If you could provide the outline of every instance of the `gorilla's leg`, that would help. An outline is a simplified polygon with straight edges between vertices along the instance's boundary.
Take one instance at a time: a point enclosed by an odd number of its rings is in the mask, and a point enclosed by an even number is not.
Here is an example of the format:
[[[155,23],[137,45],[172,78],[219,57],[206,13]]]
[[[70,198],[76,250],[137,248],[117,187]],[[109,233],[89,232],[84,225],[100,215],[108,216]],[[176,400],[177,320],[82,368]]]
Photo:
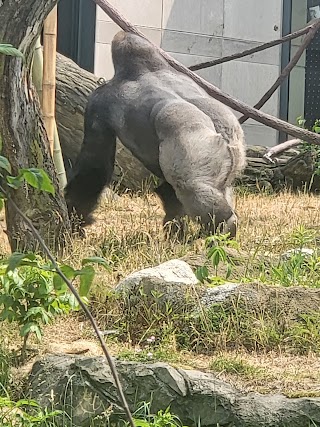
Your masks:
[[[96,206],[99,197],[105,186],[110,184],[114,168],[116,144],[116,136],[112,130],[101,124],[87,110],[85,118],[85,131],[83,144],[75,165],[72,176],[65,189],[65,195],[68,207],[70,213],[75,212],[82,222],[82,225],[87,225],[93,223],[92,212]]]
[[[184,222],[182,218],[185,214],[184,208],[180,201],[179,201],[173,188],[168,182],[163,182],[160,186],[155,189],[156,194],[158,195],[162,202],[165,212],[165,216],[163,222],[164,230],[167,237],[173,237],[182,238],[184,234]]]

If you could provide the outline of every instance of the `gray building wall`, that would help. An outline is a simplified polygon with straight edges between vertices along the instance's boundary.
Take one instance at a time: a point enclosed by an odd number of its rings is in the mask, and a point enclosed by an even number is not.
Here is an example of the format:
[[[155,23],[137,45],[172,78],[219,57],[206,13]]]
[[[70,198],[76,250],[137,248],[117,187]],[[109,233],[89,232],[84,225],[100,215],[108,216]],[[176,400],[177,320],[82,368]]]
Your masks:
[[[152,41],[187,66],[232,54],[256,46],[261,43],[281,37],[282,13],[282,0],[120,0],[114,0],[113,5],[134,24]],[[253,106],[273,83],[279,75],[281,62],[280,47],[276,47],[257,54],[200,71],[200,75],[226,92]],[[110,78],[114,75],[110,51],[112,38],[119,29],[99,7],[97,13],[95,59],[95,75]],[[277,143],[278,132],[249,119],[243,126],[248,144],[273,145]],[[279,93],[275,93],[262,110],[278,117],[279,109]]]

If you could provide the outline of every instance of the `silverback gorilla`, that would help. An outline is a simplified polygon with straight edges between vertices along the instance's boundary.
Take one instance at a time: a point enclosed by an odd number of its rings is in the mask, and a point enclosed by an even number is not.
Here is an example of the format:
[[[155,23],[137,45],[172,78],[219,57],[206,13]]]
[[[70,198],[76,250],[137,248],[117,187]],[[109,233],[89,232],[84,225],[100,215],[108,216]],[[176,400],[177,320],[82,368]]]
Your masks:
[[[70,212],[74,209],[85,225],[92,223],[92,213],[105,186],[110,184],[115,160],[116,137],[155,175],[163,181],[156,191],[162,201],[166,213],[163,224],[176,220],[178,223],[184,215],[199,220],[206,232],[214,232],[217,226],[223,223],[233,237],[236,232],[236,216],[233,209],[232,184],[235,177],[245,166],[245,152],[243,132],[238,120],[228,108],[218,101],[212,98],[189,77],[173,69],[148,41],[138,36],[121,31],[117,33],[112,42],[112,56],[116,75],[110,81],[98,88],[90,95],[85,113],[84,132],[84,141],[71,178],[66,188],[66,199]]]

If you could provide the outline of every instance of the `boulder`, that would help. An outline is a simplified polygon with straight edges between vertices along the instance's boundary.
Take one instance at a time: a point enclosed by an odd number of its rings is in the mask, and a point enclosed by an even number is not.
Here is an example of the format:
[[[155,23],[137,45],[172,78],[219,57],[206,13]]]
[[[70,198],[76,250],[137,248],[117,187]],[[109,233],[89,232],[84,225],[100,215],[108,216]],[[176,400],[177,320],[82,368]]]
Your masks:
[[[219,379],[213,374],[190,370],[176,369],[164,363],[147,364],[132,362],[124,362],[117,360],[116,365],[131,412],[135,410],[139,402],[151,402],[151,414],[170,406],[170,411],[178,416],[185,425],[208,427],[224,426],[233,427],[307,427],[312,419],[314,426],[320,425],[320,398],[288,398],[282,395],[262,395],[257,393],[243,394],[233,387]],[[30,377],[29,397],[36,400],[43,408],[62,409],[68,416],[56,417],[55,422],[65,427],[71,425],[68,417],[72,419],[73,426],[89,427],[94,419],[101,421],[101,426],[108,425],[107,413],[111,413],[111,421],[124,417],[117,391],[109,366],[103,357],[88,358],[79,356],[52,355],[34,364]]]
[[[204,292],[205,287],[200,285],[190,266],[185,262],[181,260],[175,259],[166,262],[154,267],[141,270],[133,273],[128,276],[117,285],[115,289],[116,293],[121,293],[130,298],[131,305],[135,299],[140,300],[142,295],[150,301],[158,300],[159,305],[169,303],[177,309],[192,301],[195,296]]]

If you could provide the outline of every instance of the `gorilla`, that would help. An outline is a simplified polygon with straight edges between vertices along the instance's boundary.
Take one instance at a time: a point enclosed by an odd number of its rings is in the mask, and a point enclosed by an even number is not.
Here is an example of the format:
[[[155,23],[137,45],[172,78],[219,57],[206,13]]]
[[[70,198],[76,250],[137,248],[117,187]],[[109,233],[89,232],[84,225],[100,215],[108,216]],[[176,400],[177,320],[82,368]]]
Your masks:
[[[189,77],[173,69],[148,41],[136,35],[121,31],[115,35],[112,44],[112,56],[115,72],[114,76],[111,80],[99,87],[90,95],[85,113],[84,128],[84,139],[72,176],[65,189],[66,200],[70,212],[74,210],[84,226],[93,222],[92,213],[105,186],[110,185],[115,161],[116,137],[143,163],[150,172],[160,179],[161,185],[155,190],[162,202],[165,211],[164,226],[170,222],[181,225],[183,217],[188,216],[199,221],[202,228],[208,233],[214,233],[219,225],[224,224],[224,231],[235,237],[237,220],[233,205],[232,184],[235,178],[245,167],[245,148],[243,132],[237,119],[230,109],[220,102],[212,98]]]

